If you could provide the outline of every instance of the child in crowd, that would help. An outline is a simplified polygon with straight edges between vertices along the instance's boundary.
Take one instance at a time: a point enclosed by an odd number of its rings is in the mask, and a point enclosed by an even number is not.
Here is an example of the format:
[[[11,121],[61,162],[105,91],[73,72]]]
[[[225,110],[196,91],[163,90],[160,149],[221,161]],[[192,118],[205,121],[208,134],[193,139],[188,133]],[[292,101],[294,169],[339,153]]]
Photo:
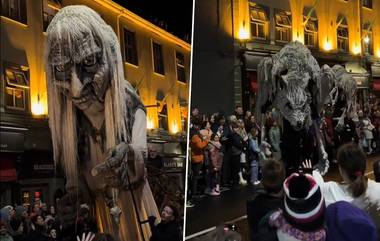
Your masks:
[[[211,164],[211,168],[210,172],[211,176],[211,190],[210,195],[215,196],[221,195],[220,194],[220,173],[222,165],[223,159],[223,155],[222,146],[220,142],[219,141],[219,136],[215,134],[212,134],[211,139],[208,145],[209,152]]]
[[[259,170],[259,156],[260,150],[258,140],[258,131],[256,128],[252,128],[250,132],[249,139],[248,154],[250,162],[251,169],[250,174],[250,183],[253,185],[258,185],[260,182],[258,178]]]
[[[261,183],[256,190],[254,196],[251,200],[247,201],[247,219],[248,219],[251,241],[256,240],[258,230],[258,226],[261,219],[268,213],[281,207],[283,200],[283,188],[282,188],[285,177],[285,170],[282,162],[273,159],[269,159],[264,162],[262,169],[262,179]]]

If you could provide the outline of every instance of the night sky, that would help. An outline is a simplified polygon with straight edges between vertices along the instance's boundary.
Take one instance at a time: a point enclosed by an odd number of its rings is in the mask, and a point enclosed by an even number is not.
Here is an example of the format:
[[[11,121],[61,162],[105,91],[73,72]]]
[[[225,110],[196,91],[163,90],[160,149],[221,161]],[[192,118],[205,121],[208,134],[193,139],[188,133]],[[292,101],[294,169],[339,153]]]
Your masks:
[[[170,1],[166,0],[162,1],[154,0],[112,0],[115,2],[131,11],[156,25],[161,21],[165,22],[167,27],[160,27],[188,42],[192,41],[191,40],[192,22],[192,12],[193,0]],[[178,3],[174,5],[174,3]]]

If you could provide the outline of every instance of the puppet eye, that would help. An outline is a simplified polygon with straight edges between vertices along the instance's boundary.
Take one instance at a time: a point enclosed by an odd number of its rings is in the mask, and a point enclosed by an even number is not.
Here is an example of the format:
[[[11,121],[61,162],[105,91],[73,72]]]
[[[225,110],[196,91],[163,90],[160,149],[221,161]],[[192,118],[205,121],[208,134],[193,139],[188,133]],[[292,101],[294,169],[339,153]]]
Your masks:
[[[288,71],[288,69],[285,69],[280,72],[280,76],[282,76],[287,75]]]
[[[285,108],[286,107],[291,110],[293,109],[292,105],[288,102],[285,104]]]
[[[88,66],[93,65],[96,63],[96,58],[95,54],[92,54],[88,56],[83,60],[83,64]]]

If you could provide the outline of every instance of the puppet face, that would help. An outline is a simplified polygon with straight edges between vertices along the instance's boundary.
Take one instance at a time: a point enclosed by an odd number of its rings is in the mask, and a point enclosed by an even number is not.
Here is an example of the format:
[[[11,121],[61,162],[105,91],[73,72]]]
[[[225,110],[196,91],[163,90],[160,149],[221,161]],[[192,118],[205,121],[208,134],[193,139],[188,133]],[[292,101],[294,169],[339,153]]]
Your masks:
[[[110,82],[110,73],[108,64],[99,41],[89,33],[83,33],[81,37],[74,44],[63,38],[58,38],[53,42],[49,57],[53,73],[53,82],[63,94],[70,98],[77,107],[82,110],[86,110],[92,106],[103,106],[105,94]],[[70,48],[79,51],[68,51]]]
[[[272,70],[272,74],[276,82],[278,93],[276,97],[276,105],[284,118],[289,121],[293,128],[297,131],[305,128],[307,129],[311,124],[311,111],[310,107],[311,101],[311,95],[308,89],[309,81],[313,81],[311,80],[313,73],[312,68],[310,65],[308,57],[303,52],[296,49],[291,48],[281,52],[274,59],[275,64]]]

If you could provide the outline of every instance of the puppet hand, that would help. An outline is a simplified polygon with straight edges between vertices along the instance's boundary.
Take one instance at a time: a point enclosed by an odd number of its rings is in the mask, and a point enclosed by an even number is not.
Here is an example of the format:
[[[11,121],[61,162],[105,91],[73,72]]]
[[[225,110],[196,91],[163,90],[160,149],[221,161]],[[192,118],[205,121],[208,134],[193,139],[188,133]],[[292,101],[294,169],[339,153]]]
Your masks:
[[[77,241],[91,241],[95,238],[95,234],[94,234],[90,232],[86,234],[84,232],[82,235],[82,239],[79,238],[79,236],[77,236]]]

